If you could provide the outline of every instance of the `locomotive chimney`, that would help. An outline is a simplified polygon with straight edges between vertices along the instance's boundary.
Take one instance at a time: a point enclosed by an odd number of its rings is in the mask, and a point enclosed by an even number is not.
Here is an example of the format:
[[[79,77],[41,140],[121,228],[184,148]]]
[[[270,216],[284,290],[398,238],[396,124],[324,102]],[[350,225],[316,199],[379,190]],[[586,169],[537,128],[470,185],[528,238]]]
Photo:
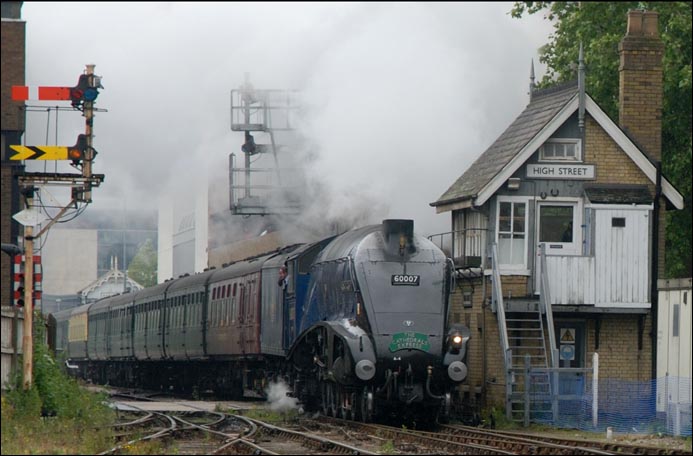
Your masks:
[[[414,253],[413,236],[413,220],[397,219],[387,219],[382,222],[383,235],[385,242],[387,251],[402,256],[406,253]]]

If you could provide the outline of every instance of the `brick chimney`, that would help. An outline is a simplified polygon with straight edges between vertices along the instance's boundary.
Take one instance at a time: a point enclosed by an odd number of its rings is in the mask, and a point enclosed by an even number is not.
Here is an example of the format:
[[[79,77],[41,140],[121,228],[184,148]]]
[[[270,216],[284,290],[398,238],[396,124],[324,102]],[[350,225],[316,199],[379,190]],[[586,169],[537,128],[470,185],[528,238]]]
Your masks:
[[[658,13],[654,11],[630,10],[628,16],[626,35],[619,44],[620,63],[619,72],[619,126],[632,135],[639,145],[655,160],[661,160],[663,80],[662,61],[664,46],[659,37],[658,28]]]
[[[628,14],[627,29],[626,34],[619,44],[620,63],[619,72],[619,126],[629,133],[640,147],[653,159],[662,162],[662,118],[663,96],[663,74],[662,61],[664,46],[659,37],[658,28],[658,12],[632,9]],[[663,198],[655,198],[655,212],[657,216],[653,227],[657,232],[657,241],[652,253],[656,258],[656,272],[652,271],[653,279],[664,277],[665,267],[665,232],[666,228],[665,203]],[[654,291],[652,300],[657,299]],[[653,184],[652,188],[657,192]]]

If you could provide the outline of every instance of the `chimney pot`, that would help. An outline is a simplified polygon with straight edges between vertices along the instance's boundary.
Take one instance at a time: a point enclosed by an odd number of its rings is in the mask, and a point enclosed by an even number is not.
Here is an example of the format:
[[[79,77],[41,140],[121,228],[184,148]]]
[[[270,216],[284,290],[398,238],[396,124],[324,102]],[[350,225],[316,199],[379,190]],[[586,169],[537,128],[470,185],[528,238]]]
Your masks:
[[[658,37],[658,13],[655,11],[644,11],[643,14],[642,25],[643,23],[643,34],[648,37],[652,37],[654,38]]]
[[[630,10],[628,13],[627,27],[627,31],[626,35],[642,35],[643,17],[643,10]]]

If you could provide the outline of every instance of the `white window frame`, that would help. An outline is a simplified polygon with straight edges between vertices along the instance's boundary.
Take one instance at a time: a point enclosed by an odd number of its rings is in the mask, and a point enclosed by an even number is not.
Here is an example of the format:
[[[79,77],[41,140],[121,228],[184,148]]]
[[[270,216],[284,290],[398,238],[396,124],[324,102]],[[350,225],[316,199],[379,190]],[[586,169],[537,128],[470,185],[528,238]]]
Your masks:
[[[547,243],[547,255],[574,256],[578,256],[582,255],[582,246],[584,237],[582,226],[584,222],[584,201],[580,198],[573,198],[550,197],[538,201],[535,210],[535,231],[534,236],[538,247],[540,243],[539,239],[540,215],[540,205],[553,206],[571,206],[574,208],[573,219],[573,242],[569,243],[555,242]],[[564,248],[560,249],[552,250],[549,244],[562,244]]]
[[[582,155],[581,140],[577,138],[553,138],[546,141],[539,149],[539,153],[538,162],[582,162]],[[571,144],[575,145],[575,157],[545,157],[545,147],[547,144],[558,145],[566,145]]]
[[[524,256],[522,264],[504,264],[500,263],[500,258],[498,258],[498,266],[501,273],[508,273],[524,275],[529,275],[528,262],[529,221],[530,197],[514,196],[498,196],[496,202],[495,227],[495,241],[497,245],[499,244],[500,224],[500,207],[501,203],[524,203],[525,207],[524,242],[523,248]],[[511,220],[511,228],[514,223]]]

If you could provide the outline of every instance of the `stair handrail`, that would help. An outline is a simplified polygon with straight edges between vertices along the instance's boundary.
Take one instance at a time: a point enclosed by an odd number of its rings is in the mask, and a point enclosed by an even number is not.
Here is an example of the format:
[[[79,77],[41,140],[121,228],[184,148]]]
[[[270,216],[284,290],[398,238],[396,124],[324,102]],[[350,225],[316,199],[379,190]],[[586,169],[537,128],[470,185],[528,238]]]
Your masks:
[[[509,346],[504,305],[503,300],[501,280],[500,272],[497,259],[498,255],[497,250],[497,244],[493,242],[491,249],[492,273],[492,310],[495,310],[497,314],[502,350],[504,355],[508,352]],[[513,366],[506,366],[506,369],[510,369]]]
[[[546,260],[546,243],[540,243],[540,260],[541,264],[540,283],[540,304],[545,314],[548,328],[551,358],[551,368],[558,368],[556,356],[557,349],[556,345],[554,324],[552,310],[552,302],[550,294],[547,263]]]

